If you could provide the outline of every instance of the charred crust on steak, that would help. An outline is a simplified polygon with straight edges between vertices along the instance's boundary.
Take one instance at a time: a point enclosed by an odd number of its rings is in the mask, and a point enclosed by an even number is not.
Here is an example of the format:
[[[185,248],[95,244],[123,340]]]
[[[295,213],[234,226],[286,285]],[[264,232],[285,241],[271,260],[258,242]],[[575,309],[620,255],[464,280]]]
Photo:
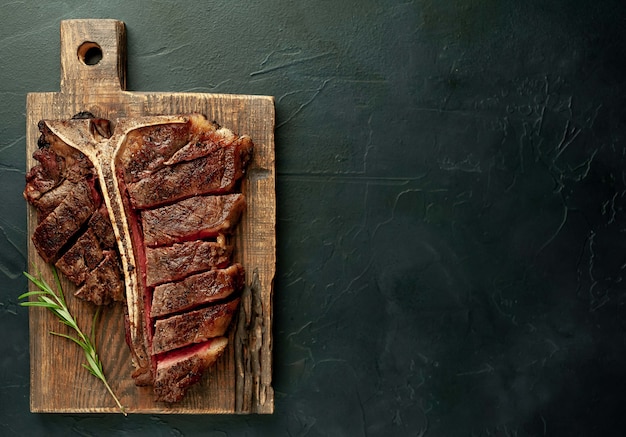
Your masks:
[[[115,234],[113,230],[108,212],[104,204],[102,204],[99,209],[94,212],[89,222],[89,227],[93,232],[104,249],[115,249],[117,243]]]
[[[215,196],[198,196],[185,199],[173,204],[142,211],[141,218],[144,239],[146,247],[156,247],[169,245],[182,242],[203,239],[233,232],[234,228],[238,221],[245,207],[245,197],[240,193]]]
[[[230,262],[233,247],[226,244],[226,238],[221,234],[215,242],[200,240],[178,243],[167,246],[152,248],[147,247],[145,251],[146,259],[146,286],[151,287],[165,283],[172,283],[181,280],[190,275],[213,269],[226,267]]]
[[[93,269],[87,277],[83,285],[76,291],[75,296],[88,301],[92,302],[97,305],[107,305],[115,301],[124,301],[124,291],[119,264],[116,254],[112,251],[106,251],[104,255],[104,259]]]
[[[228,339],[224,337],[218,337],[201,344],[196,345],[164,355],[157,365],[154,383],[155,400],[170,403],[179,402],[185,395],[192,385],[198,382],[207,368],[214,364],[224,351],[228,343]]]
[[[236,263],[224,269],[215,269],[191,275],[180,281],[161,284],[154,288],[151,310],[151,317],[157,318],[189,310],[226,299],[243,288],[245,279],[243,266]]]
[[[65,197],[61,203],[37,225],[33,233],[32,240],[38,252],[46,262],[52,262],[57,259],[60,251],[81,228],[95,210],[96,204],[91,190],[86,183],[78,183],[73,191]]]
[[[76,285],[80,285],[86,280],[88,276],[100,263],[105,258],[101,247],[92,229],[87,229],[76,241],[60,258],[55,264],[59,271],[63,274]]]
[[[223,336],[228,328],[239,303],[239,297],[229,302],[218,304],[157,320],[155,324],[152,353],[155,355],[194,344],[203,342],[211,338]]]
[[[88,111],[80,111],[72,116],[71,118],[72,120],[83,119],[91,119],[96,118],[94,114]]]

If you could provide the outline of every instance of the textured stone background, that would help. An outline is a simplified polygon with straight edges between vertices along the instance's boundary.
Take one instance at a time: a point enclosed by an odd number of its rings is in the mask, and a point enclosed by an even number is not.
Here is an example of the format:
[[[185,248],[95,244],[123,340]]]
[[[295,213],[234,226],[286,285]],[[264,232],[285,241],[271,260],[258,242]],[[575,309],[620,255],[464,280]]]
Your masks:
[[[623,1],[470,0],[152,1],[1,1],[0,6],[0,330],[0,435],[305,436],[626,436],[626,316],[626,225],[626,7]],[[116,18],[127,23],[129,91],[185,91],[275,95],[277,114],[278,267],[274,312],[276,414],[272,416],[197,416],[37,415],[28,413],[29,369],[27,311],[17,305],[17,296],[26,289],[26,206],[21,196],[25,171],[25,93],[59,90],[59,21],[71,18]]]

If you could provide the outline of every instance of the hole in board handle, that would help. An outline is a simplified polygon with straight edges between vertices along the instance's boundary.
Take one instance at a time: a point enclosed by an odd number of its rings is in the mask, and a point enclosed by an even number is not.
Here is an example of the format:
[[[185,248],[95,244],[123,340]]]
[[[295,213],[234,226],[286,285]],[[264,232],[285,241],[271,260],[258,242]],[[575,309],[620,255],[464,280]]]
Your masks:
[[[89,66],[93,66],[99,63],[102,59],[103,55],[101,47],[95,42],[86,41],[81,44],[78,48],[77,54],[80,61],[84,64]]]

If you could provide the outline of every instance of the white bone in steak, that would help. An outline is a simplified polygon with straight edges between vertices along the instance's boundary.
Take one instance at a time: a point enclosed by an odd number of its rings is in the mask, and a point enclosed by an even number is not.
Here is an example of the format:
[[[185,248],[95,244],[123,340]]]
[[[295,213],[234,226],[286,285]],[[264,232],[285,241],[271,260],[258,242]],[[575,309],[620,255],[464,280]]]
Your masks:
[[[242,266],[232,262],[233,245],[227,244],[245,207],[245,199],[240,189],[240,182],[252,157],[253,143],[249,137],[237,135],[200,115],[117,119],[113,133],[107,120],[95,119],[40,121],[40,148],[33,156],[40,164],[29,171],[24,196],[38,210],[39,222],[32,239],[39,253],[79,286],[76,296],[98,304],[125,299],[126,338],[136,368],[132,375],[137,385],[153,385],[156,401],[178,402],[223,352],[227,344],[227,330],[238,307],[245,274]]]

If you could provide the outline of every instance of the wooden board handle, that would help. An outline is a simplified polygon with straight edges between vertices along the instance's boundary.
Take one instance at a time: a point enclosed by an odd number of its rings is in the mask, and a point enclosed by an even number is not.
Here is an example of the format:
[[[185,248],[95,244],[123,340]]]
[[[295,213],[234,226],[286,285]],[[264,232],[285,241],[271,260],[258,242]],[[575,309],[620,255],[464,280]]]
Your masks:
[[[65,20],[61,22],[60,32],[61,40],[61,80],[60,85],[62,94],[84,95],[91,94],[106,94],[126,89],[126,36],[124,22],[110,19],[80,19],[78,20]]]

